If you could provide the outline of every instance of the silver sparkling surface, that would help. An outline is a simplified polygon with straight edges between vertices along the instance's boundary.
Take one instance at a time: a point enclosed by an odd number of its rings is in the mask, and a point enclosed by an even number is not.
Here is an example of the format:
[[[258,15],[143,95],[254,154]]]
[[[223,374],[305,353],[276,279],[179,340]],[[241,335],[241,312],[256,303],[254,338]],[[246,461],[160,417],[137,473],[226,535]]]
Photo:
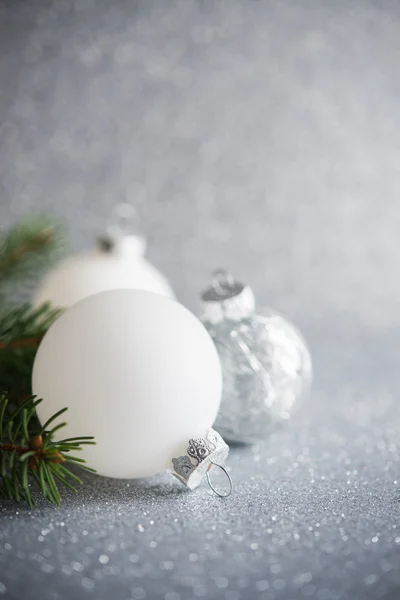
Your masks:
[[[217,348],[221,363],[223,375],[223,394],[220,409],[215,424],[216,429],[229,441],[252,443],[267,438],[272,430],[288,420],[300,401],[309,390],[312,379],[312,369],[310,353],[303,339],[293,326],[284,318],[268,309],[256,309],[249,317],[235,321],[225,318],[217,323],[204,322]]]
[[[0,596],[12,600],[200,600],[398,600],[400,584],[400,416],[399,207],[400,124],[399,115],[400,5],[392,0],[283,1],[107,0],[13,0],[0,3],[0,225],[6,225],[28,210],[52,210],[67,222],[75,249],[89,246],[110,220],[114,205],[127,197],[143,208],[150,260],[170,278],[178,297],[196,312],[198,295],[216,266],[226,265],[253,288],[260,304],[275,306],[297,324],[310,345],[316,374],[312,394],[286,426],[257,447],[232,449],[227,464],[236,484],[234,494],[223,502],[204,486],[190,493],[169,476],[145,482],[115,481],[88,475],[78,496],[67,493],[61,510],[43,504],[34,512],[7,503],[0,506]]]

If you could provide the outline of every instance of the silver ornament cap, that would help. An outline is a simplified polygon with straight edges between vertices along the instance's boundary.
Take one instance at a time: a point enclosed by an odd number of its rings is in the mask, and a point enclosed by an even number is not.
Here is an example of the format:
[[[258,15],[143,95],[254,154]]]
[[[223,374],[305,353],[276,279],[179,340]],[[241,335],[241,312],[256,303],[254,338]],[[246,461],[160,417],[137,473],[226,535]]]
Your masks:
[[[202,295],[202,306],[203,310],[202,321],[212,324],[216,324],[226,320],[237,322],[250,316],[255,311],[255,299],[254,294],[251,288],[239,282],[235,281],[230,273],[222,269],[218,269],[213,272],[213,279],[210,287],[206,289]]]
[[[228,455],[229,451],[229,447],[217,431],[211,428],[204,438],[196,438],[190,439],[188,443],[187,454],[172,459],[172,474],[176,477],[188,488],[192,490],[199,486],[205,476],[210,487],[219,497],[226,497],[230,495],[232,491],[232,481],[227,471],[222,466]],[[212,484],[210,479],[209,472],[213,466],[220,468],[224,472],[228,479],[230,486],[228,493],[221,493],[216,490]]]
[[[97,250],[105,255],[114,256],[121,258],[141,258],[145,256],[147,245],[146,240],[143,235],[137,233],[133,235],[132,231],[141,231],[138,212],[136,208],[127,202],[121,202],[114,207],[112,219],[105,232],[97,238]]]

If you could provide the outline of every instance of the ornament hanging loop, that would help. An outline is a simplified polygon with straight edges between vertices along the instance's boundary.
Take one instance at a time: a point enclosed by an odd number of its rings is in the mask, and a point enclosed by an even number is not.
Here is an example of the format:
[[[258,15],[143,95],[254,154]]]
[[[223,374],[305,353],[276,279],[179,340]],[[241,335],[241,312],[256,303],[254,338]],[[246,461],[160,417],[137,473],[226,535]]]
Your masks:
[[[224,295],[230,292],[235,286],[235,281],[231,273],[224,269],[215,269],[212,274],[213,279],[212,280],[212,286],[218,294]]]
[[[139,217],[137,209],[131,204],[127,202],[120,202],[115,206],[113,210],[113,214],[112,223],[110,224],[110,228],[113,233],[127,234],[132,232],[133,229],[139,229]]]
[[[233,483],[230,475],[226,469],[222,466],[218,464],[211,461],[210,465],[206,473],[207,482],[211,490],[218,496],[222,498],[227,498],[232,494],[233,488]],[[226,493],[222,493],[217,490],[213,485],[211,481],[210,474],[209,475],[210,470],[213,466],[217,467],[223,471],[227,478],[229,483],[229,488]]]

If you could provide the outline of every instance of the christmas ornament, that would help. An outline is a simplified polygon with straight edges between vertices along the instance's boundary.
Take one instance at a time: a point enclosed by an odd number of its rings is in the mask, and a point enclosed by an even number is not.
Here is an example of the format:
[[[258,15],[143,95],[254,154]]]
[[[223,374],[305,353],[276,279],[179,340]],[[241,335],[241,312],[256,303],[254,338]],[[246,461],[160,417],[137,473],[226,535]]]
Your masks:
[[[144,289],[174,298],[174,294],[166,278],[148,261],[144,258],[146,243],[143,237],[127,234],[127,227],[121,225],[121,218],[118,224],[110,226],[107,234],[98,238],[97,245],[93,250],[67,258],[47,274],[41,284],[34,299],[34,305],[39,306],[46,302],[57,307],[64,308],[72,305],[84,298],[102,291],[113,289]],[[133,210],[129,205],[122,204],[123,206]]]
[[[300,399],[309,388],[312,378],[311,358],[307,347],[299,332],[284,318],[270,309],[256,309],[254,295],[250,288],[235,281],[229,273],[221,270],[215,272],[211,287],[202,294],[203,306],[202,320],[216,345],[221,361],[223,376],[223,395],[220,410],[214,425],[228,441],[251,443],[265,438],[274,426],[289,419]]]
[[[174,467],[171,459],[185,455],[189,440],[206,439],[210,458],[223,459],[226,454],[220,450],[221,444],[208,436],[220,404],[222,382],[220,362],[214,344],[200,321],[184,307],[175,301],[157,294],[140,290],[114,290],[100,293],[84,299],[64,312],[48,330],[37,352],[33,370],[33,393],[44,400],[38,407],[39,420],[43,423],[59,409],[68,406],[68,423],[63,430],[63,438],[90,434],[96,438],[96,446],[84,446],[80,456],[101,475],[120,478],[133,478],[149,476]],[[177,474],[183,477],[183,470],[178,468]],[[196,467],[196,458],[201,458],[198,452],[193,459]]]

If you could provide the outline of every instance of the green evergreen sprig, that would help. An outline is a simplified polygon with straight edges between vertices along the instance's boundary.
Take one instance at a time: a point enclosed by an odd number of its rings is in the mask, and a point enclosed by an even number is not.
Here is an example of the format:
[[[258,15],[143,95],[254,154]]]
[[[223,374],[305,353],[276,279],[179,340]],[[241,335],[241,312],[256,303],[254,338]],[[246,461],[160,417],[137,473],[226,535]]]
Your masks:
[[[49,327],[58,317],[62,311],[58,309],[54,309],[46,304],[34,310],[28,303],[0,312],[0,390],[7,390],[10,400],[17,403],[30,395],[32,368],[37,349],[44,335]]]
[[[46,270],[59,260],[67,245],[61,228],[46,216],[25,219],[7,231],[0,232],[0,390],[7,390],[0,394],[0,498],[13,500],[17,502],[24,500],[32,507],[34,503],[31,491],[35,488],[49,501],[60,506],[61,498],[60,488],[64,486],[76,491],[73,484],[82,482],[68,467],[75,465],[91,471],[80,458],[73,453],[80,450],[82,445],[95,443],[92,437],[69,438],[56,442],[53,435],[66,423],[52,425],[67,409],[59,410],[42,428],[36,416],[36,408],[40,401],[31,396],[31,379],[33,364],[38,346],[50,326],[62,312],[47,305],[35,308],[21,301],[40,279]]]
[[[38,425],[35,416],[37,406],[43,400],[32,397],[26,400],[17,408],[10,411],[7,395],[3,393],[0,398],[0,498],[13,500],[17,502],[25,500],[31,508],[35,505],[31,490],[34,483],[44,497],[50,502],[60,506],[61,498],[58,485],[65,486],[75,492],[77,491],[73,483],[81,484],[82,480],[66,467],[73,465],[89,471],[95,472],[85,465],[85,461],[71,453],[81,450],[82,445],[95,443],[93,437],[82,437],[68,438],[58,441],[53,440],[55,433],[67,424],[64,422],[52,425],[68,409],[65,408],[56,413],[42,426]]]
[[[4,306],[22,295],[26,295],[42,276],[65,252],[67,244],[62,227],[47,216],[37,216],[23,219],[8,230],[0,231],[0,303]]]
[[[6,390],[11,401],[18,402],[27,398],[31,392],[31,376],[34,358],[39,344],[47,329],[59,315],[60,311],[53,309],[48,305],[33,309],[28,303],[21,303],[21,299],[36,285],[46,270],[57,262],[66,250],[67,243],[62,227],[47,216],[34,216],[23,219],[9,229],[0,232],[0,390]]]

